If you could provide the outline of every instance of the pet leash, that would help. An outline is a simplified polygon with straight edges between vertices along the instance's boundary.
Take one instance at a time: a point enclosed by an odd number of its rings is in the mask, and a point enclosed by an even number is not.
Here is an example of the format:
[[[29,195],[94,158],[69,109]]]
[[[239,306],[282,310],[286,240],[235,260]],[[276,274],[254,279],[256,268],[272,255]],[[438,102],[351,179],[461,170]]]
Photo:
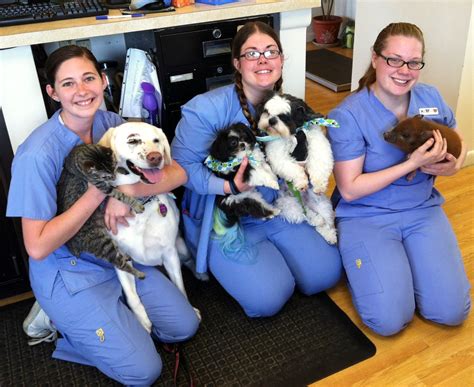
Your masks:
[[[301,126],[296,129],[297,132],[303,130],[309,130],[314,125],[336,128],[340,127],[336,120],[332,119],[328,119],[321,117],[304,122],[302,126]],[[283,138],[279,136],[263,135],[265,136],[256,136],[257,142],[269,142]],[[265,131],[260,131],[263,132]]]
[[[187,379],[189,383],[189,387],[195,387],[196,385],[193,378],[189,364],[188,360],[185,356],[182,346],[176,343],[163,343],[163,348],[167,353],[174,354],[175,360],[173,375],[174,386],[177,386],[177,379],[180,366],[182,364]]]
[[[296,199],[297,199],[301,206],[304,214],[305,216],[307,215],[303,200],[301,196],[301,192],[294,187],[293,183],[289,181],[285,181],[290,191]]]

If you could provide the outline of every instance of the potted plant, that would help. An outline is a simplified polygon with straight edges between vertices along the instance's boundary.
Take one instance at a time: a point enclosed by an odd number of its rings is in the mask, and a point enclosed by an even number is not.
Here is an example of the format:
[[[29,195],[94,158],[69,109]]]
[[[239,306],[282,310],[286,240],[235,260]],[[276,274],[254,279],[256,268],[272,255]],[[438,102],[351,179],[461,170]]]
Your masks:
[[[342,17],[331,15],[332,9],[333,11],[334,0],[321,0],[322,15],[317,16],[313,17],[312,23],[312,27],[315,37],[315,43],[322,45],[333,45],[337,43],[337,39],[340,27],[342,21]]]

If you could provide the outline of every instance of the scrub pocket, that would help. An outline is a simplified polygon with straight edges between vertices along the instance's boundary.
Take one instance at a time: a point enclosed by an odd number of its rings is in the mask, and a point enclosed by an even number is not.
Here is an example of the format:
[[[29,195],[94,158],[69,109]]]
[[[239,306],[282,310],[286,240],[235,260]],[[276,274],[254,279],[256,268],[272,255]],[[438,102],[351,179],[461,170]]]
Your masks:
[[[341,251],[342,258],[344,266],[348,279],[354,297],[356,298],[384,292],[380,281],[377,273],[374,267],[369,254],[363,242],[359,242]]]
[[[136,347],[131,342],[127,336],[108,316],[106,312],[99,306],[89,311],[78,320],[74,322],[74,326],[68,328],[66,332],[71,332],[68,336],[71,341],[80,348],[86,350],[90,357],[94,359],[94,363],[101,362],[111,365],[128,357],[136,351]]]

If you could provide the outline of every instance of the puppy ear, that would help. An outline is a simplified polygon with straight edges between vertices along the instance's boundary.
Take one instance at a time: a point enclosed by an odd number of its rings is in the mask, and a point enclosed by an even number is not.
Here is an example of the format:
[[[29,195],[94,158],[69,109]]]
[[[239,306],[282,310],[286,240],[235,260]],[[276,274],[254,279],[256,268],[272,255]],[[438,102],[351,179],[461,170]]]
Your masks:
[[[212,144],[210,149],[209,154],[216,159],[222,161],[227,161],[229,157],[227,153],[227,147],[226,143],[227,141],[227,137],[229,130],[223,129],[218,132],[218,133]]]

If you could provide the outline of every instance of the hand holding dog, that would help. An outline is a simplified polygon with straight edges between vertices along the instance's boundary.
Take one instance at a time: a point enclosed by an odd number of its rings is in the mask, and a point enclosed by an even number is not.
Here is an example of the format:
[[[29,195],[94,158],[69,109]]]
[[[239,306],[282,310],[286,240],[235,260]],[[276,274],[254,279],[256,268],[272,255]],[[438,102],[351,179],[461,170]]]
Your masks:
[[[236,174],[234,178],[234,182],[236,186],[240,192],[244,192],[249,190],[253,188],[245,182],[244,179],[244,173],[247,167],[248,163],[249,162],[247,157],[245,156],[242,161]],[[232,193],[229,182],[226,181],[225,184],[224,189],[225,193],[230,194]]]
[[[132,218],[135,216],[129,206],[113,198],[109,198],[105,208],[104,220],[107,228],[109,230],[115,235],[118,233],[117,225],[121,224],[127,227],[129,226],[126,217]]]

